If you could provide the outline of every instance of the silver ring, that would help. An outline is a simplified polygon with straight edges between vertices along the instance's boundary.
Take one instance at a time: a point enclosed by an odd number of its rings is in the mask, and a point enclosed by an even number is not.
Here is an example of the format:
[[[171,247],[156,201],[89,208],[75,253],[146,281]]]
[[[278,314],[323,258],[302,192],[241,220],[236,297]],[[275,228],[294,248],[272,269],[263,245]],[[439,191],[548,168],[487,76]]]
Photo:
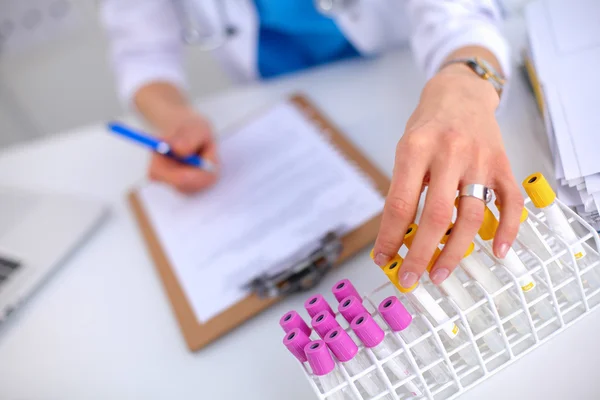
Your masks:
[[[482,201],[486,204],[492,200],[492,196],[493,190],[481,184],[468,184],[460,189],[458,197],[474,197]]]

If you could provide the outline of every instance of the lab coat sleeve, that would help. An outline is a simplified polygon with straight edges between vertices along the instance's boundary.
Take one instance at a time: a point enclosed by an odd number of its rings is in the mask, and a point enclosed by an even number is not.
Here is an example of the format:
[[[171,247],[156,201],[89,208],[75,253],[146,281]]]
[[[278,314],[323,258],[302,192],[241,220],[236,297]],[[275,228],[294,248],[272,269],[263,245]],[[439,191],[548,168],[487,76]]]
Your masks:
[[[434,75],[447,57],[454,51],[462,47],[473,45],[478,45],[486,48],[492,52],[498,60],[506,77],[510,75],[510,48],[498,29],[502,19],[500,10],[494,0],[409,0],[407,4],[407,10],[411,23],[411,44],[419,66],[424,70],[428,78]]]
[[[110,60],[116,75],[119,96],[126,106],[130,106],[136,92],[143,86],[151,82],[169,82],[183,89],[187,88],[182,60],[183,44],[181,40],[181,32],[180,25],[171,0],[101,0],[100,5],[100,19],[108,34],[110,50]]]

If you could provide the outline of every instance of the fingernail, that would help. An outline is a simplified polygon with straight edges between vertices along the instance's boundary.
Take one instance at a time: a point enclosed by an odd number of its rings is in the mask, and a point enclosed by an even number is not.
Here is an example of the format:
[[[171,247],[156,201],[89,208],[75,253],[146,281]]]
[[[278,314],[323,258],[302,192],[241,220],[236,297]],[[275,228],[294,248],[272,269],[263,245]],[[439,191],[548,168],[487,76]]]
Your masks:
[[[386,265],[390,260],[391,258],[388,256],[382,253],[377,253],[374,260],[377,265],[381,267]]]
[[[430,276],[431,281],[436,285],[438,285],[444,281],[449,276],[450,272],[448,269],[444,268],[437,268]]]
[[[411,287],[416,283],[418,279],[418,275],[416,273],[412,272],[406,272],[402,274],[400,281],[400,283],[402,287],[407,289]]]
[[[503,259],[505,258],[509,250],[510,246],[509,244],[503,243],[498,248],[498,255],[497,253],[498,258]]]

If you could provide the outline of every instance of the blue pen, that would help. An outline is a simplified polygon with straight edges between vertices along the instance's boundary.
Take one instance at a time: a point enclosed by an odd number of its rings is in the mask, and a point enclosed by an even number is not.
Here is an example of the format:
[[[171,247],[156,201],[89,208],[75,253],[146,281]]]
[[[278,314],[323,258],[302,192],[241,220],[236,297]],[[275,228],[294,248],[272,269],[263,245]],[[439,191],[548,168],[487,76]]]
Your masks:
[[[107,124],[109,130],[124,137],[149,148],[155,152],[173,159],[182,163],[202,169],[211,172],[215,169],[214,165],[208,161],[203,159],[197,155],[193,155],[185,157],[179,157],[170,148],[169,144],[156,138],[144,133],[136,131],[117,122],[111,122]]]

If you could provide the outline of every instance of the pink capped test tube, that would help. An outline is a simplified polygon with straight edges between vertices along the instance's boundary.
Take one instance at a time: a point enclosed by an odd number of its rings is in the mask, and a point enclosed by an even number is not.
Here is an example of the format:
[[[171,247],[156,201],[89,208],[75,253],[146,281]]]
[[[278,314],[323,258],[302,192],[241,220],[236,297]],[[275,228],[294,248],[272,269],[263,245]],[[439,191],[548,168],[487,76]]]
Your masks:
[[[279,322],[280,325],[286,333],[290,332],[293,328],[298,328],[305,333],[306,336],[310,336],[311,332],[311,329],[297,312],[292,310],[283,315]]]
[[[313,317],[321,311],[325,310],[329,312],[333,315],[335,315],[333,311],[330,306],[325,299],[320,293],[316,295],[312,296],[304,302],[304,306],[311,318]]]
[[[357,297],[351,295],[341,300],[338,306],[338,310],[340,313],[348,323],[351,323],[354,318],[358,315],[367,311],[364,306]]]
[[[323,310],[314,316],[311,321],[311,324],[316,333],[323,339],[328,332],[335,328],[340,326],[336,319],[329,311]]]
[[[355,296],[358,300],[362,302],[362,298],[351,282],[347,279],[343,279],[334,284],[332,288],[332,292],[337,301],[340,302],[345,298],[349,296]]]

